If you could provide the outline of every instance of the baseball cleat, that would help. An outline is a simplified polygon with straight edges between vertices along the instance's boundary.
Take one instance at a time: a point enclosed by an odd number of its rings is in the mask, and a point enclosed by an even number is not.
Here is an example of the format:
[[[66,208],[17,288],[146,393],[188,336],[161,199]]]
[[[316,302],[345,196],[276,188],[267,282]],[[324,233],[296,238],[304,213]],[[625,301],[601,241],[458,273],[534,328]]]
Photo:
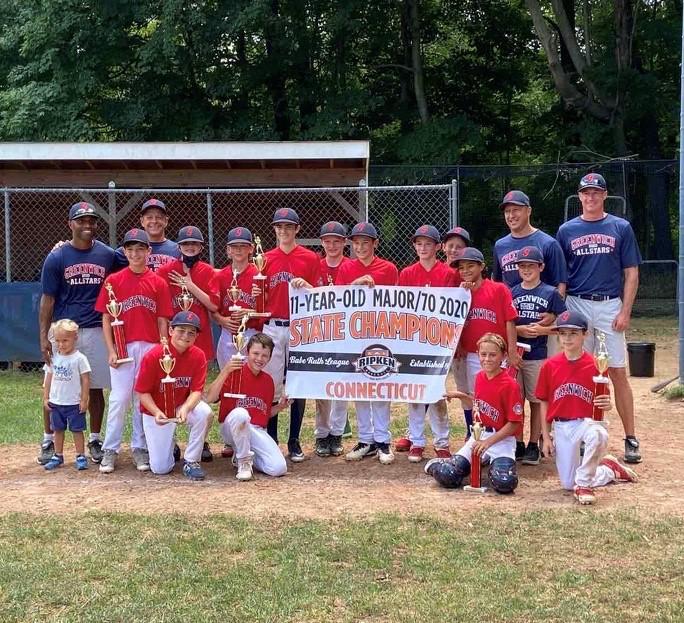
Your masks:
[[[112,473],[115,469],[117,459],[118,455],[115,451],[105,449],[103,457],[98,470],[102,473]]]
[[[609,454],[604,456],[601,464],[610,468],[615,475],[615,479],[619,481],[631,482],[636,483],[638,480],[638,476],[635,471],[619,463],[619,462],[615,456]]]
[[[433,466],[438,465],[444,462],[445,459],[439,458],[433,458],[429,460],[428,460],[424,467],[424,472],[428,475],[432,475],[431,471],[430,471]]]
[[[212,462],[213,460],[213,455],[209,445],[207,442],[204,442],[202,451],[201,456],[201,462]]]
[[[175,462],[176,462],[180,461],[181,455],[181,450],[177,443],[174,443],[173,456]]]
[[[373,456],[377,454],[377,448],[374,443],[370,444],[359,442],[352,450],[345,455],[345,459],[348,461],[359,461],[368,456]]]
[[[436,458],[445,459],[449,459],[453,456],[452,455],[449,448],[445,448],[434,448],[435,456]]]
[[[624,460],[626,463],[635,464],[640,463],[642,459],[640,451],[640,446],[639,442],[636,437],[630,436],[625,438],[625,443]]]
[[[50,461],[54,454],[54,442],[51,440],[46,440],[41,443],[39,454],[37,458],[38,465],[44,465]]]
[[[88,469],[88,462],[87,458],[83,455],[78,455],[75,461],[75,465],[76,469],[80,471]]]
[[[342,442],[342,435],[328,435],[328,443],[331,456],[340,456],[343,454],[344,450]]]
[[[183,466],[183,474],[191,480],[196,481],[200,481],[205,479],[205,473],[201,466],[199,462],[185,462]]]
[[[236,475],[236,479],[240,481],[247,481],[253,479],[253,460],[251,456],[246,458],[238,460],[238,470]]]
[[[593,489],[590,487],[584,487],[576,486],[574,489],[574,498],[578,501],[580,505],[591,505],[595,503],[595,497]]]
[[[95,463],[100,463],[104,455],[102,448],[102,441],[99,439],[94,439],[88,442],[88,449],[91,459]]]
[[[394,461],[395,457],[391,450],[389,443],[376,443],[378,458],[381,464],[385,465],[390,464]]]
[[[324,438],[317,438],[315,441],[315,454],[320,457],[326,457],[331,455],[329,440],[329,436]]]
[[[529,465],[538,465],[541,459],[540,456],[540,452],[539,448],[537,444],[528,444],[526,449],[525,454],[522,460],[522,464]]]
[[[231,444],[225,444],[221,452],[221,456],[224,458],[230,458],[233,456],[234,452],[232,446],[229,445]]]
[[[515,456],[515,460],[517,461],[521,461],[524,457],[526,451],[526,447],[524,443],[524,442],[517,441],[516,443]]]
[[[419,446],[413,445],[410,450],[408,454],[408,461],[414,463],[420,463],[423,459],[424,448]]]
[[[298,439],[294,439],[289,441],[288,442],[288,450],[290,461],[294,463],[302,462],[305,460],[305,456],[302,450],[300,443]]]
[[[139,448],[134,448],[132,451],[132,458],[137,470],[141,472],[145,472],[150,470],[149,461],[149,455],[147,450]]]
[[[394,443],[394,447],[395,451],[400,452],[409,452],[412,446],[411,441],[407,438],[403,437],[398,439]]]
[[[62,467],[64,463],[63,455],[54,454],[46,464],[45,462],[44,469],[50,471],[54,470],[59,467]]]

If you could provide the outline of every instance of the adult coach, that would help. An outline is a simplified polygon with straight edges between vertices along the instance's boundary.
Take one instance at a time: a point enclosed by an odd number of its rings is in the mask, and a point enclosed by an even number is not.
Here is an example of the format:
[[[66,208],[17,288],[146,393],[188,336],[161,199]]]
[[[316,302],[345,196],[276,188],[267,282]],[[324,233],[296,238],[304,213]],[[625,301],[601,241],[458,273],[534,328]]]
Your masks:
[[[625,462],[636,463],[641,461],[639,442],[635,436],[634,407],[633,395],[626,373],[626,348],[625,331],[629,326],[633,303],[637,292],[641,259],[634,233],[628,221],[605,212],[607,189],[606,181],[600,174],[590,173],[580,179],[578,192],[582,208],[582,215],[563,224],[559,229],[557,236],[567,263],[568,275],[566,304],[569,311],[578,311],[588,319],[589,325],[584,345],[588,352],[594,351],[594,329],[605,333],[610,363],[609,374],[614,387],[616,406],[625,430]]]
[[[504,282],[510,289],[521,282],[517,264],[518,255],[521,249],[528,246],[533,246],[541,250],[544,261],[544,269],[541,274],[541,280],[545,283],[557,288],[562,297],[565,293],[567,278],[566,264],[559,243],[551,236],[531,225],[530,220],[532,210],[528,196],[520,190],[512,190],[505,195],[500,206],[510,233],[495,242],[493,254],[494,258],[492,280]]]
[[[79,202],[70,207],[68,224],[72,234],[71,240],[51,251],[44,261],[41,277],[42,293],[39,310],[40,346],[45,363],[50,364],[53,352],[53,348],[48,336],[51,323],[63,319],[70,319],[79,325],[77,348],[86,356],[92,369],[89,395],[90,437],[88,445],[90,456],[94,462],[99,463],[103,456],[100,435],[105,406],[103,389],[111,387],[107,348],[104,342],[101,315],[93,308],[105,277],[111,272],[115,262],[115,251],[96,239],[98,219],[94,206],[86,202]],[[45,426],[45,437],[41,447],[40,463],[49,450],[52,440],[49,419]]]

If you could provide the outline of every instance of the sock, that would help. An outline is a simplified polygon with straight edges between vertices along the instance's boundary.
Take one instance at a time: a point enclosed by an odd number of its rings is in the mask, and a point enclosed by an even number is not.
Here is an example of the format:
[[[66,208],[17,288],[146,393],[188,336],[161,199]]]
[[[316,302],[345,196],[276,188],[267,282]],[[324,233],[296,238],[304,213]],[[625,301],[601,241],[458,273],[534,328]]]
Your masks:
[[[473,421],[472,410],[470,409],[464,409],[463,414],[464,412],[464,420],[466,428],[466,436],[470,438],[470,428],[472,425]]]
[[[89,441],[91,442],[97,440],[101,440],[101,435],[102,434],[98,433],[91,432],[89,436]]]
[[[538,447],[538,443],[536,442],[530,441],[529,440],[527,448],[531,448],[529,447],[534,448]]]
[[[54,434],[52,433],[44,433],[43,438],[43,442],[48,441],[54,441]]]

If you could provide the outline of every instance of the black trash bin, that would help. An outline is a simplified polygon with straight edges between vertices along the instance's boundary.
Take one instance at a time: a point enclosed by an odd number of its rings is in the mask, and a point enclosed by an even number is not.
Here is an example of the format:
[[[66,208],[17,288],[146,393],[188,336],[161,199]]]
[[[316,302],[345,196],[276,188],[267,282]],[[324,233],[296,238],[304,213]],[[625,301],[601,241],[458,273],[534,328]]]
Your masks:
[[[630,375],[634,377],[654,377],[655,350],[656,346],[655,343],[645,342],[631,342],[627,344]]]

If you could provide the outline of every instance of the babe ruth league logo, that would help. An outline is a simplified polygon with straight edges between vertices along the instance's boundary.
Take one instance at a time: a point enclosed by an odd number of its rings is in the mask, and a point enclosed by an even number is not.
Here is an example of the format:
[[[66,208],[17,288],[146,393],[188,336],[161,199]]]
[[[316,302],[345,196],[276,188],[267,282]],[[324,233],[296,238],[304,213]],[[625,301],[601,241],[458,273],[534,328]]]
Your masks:
[[[358,359],[353,362],[357,372],[361,372],[368,377],[372,379],[384,379],[397,372],[401,364],[394,358],[392,353],[386,346],[379,344],[375,344],[366,348]]]
[[[564,322],[568,320],[570,316],[570,313],[567,311],[565,311],[558,316],[558,320],[559,320],[562,322]]]

